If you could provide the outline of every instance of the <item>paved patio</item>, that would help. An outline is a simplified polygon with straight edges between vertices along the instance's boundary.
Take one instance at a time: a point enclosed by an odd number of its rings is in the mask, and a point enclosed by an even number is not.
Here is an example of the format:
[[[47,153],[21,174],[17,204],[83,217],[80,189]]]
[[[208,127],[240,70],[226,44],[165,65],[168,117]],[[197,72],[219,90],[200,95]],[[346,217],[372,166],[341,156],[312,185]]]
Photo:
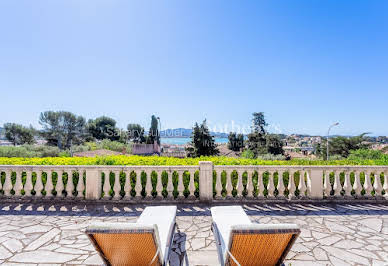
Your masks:
[[[388,205],[375,203],[351,204],[274,204],[251,204],[243,206],[253,222],[264,223],[295,223],[300,225],[302,232],[289,254],[285,264],[300,265],[388,265]],[[24,203],[0,203],[0,264],[5,265],[72,265],[76,264],[89,265],[101,265],[102,262],[83,232],[85,228],[91,221],[134,222],[145,206],[141,205],[131,206],[106,204],[96,205],[51,204],[43,203],[28,204]],[[209,206],[195,205],[184,205],[179,207],[177,216],[178,230],[174,238],[173,252],[170,257],[171,265],[218,265],[215,242],[210,228],[211,220]]]

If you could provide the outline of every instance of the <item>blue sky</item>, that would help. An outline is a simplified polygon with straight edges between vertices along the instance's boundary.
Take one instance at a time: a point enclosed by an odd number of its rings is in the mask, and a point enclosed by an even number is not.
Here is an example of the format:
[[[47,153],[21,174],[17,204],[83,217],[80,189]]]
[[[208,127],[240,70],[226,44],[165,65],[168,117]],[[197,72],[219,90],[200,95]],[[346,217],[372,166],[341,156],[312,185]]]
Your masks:
[[[114,117],[122,128],[132,121],[148,127],[151,114],[161,116],[163,128],[189,127],[195,122],[207,118],[211,128],[231,128],[232,123],[249,127],[252,112],[261,111],[265,112],[271,131],[281,133],[325,134],[330,124],[339,120],[340,125],[333,130],[333,134],[357,134],[370,131],[374,135],[388,135],[388,1],[215,1],[124,1],[72,0],[54,1],[22,1],[2,0],[0,4],[0,125],[9,121],[38,126],[39,112],[47,110],[67,110],[91,118],[103,115]]]

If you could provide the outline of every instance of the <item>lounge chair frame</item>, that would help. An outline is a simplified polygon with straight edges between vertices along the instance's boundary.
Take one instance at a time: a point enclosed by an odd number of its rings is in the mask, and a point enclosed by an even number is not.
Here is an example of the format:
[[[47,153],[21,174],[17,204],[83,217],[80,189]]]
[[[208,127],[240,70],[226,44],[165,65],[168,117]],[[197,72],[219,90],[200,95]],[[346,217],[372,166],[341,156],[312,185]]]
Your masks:
[[[87,229],[85,232],[91,241],[94,247],[104,262],[105,265],[110,266],[112,265],[107,258],[103,252],[100,246],[97,242],[94,236],[95,233],[104,234],[139,234],[144,233],[142,234],[148,233],[152,234],[153,240],[156,245],[157,241],[155,238],[154,230],[150,229],[140,229],[108,229],[104,230],[98,229]],[[158,259],[160,265],[167,266],[169,261],[169,257],[171,250],[175,231],[177,226],[175,222],[173,225],[172,233],[169,239],[165,248],[165,252],[164,261],[162,262]],[[164,247],[157,247],[157,256],[160,251],[160,249]],[[155,257],[158,258],[159,256]]]
[[[215,222],[212,222],[211,231],[212,229],[216,242],[217,250],[219,261],[222,266],[230,265],[229,261],[230,259],[234,261],[235,259],[230,252],[233,243],[233,239],[234,235],[243,233],[254,234],[292,234],[291,238],[276,264],[274,265],[283,265],[284,260],[300,233],[300,229],[259,229],[259,228],[251,230],[237,229],[233,229],[231,232],[231,239],[227,248],[227,254],[224,262],[224,255],[221,246],[221,236],[218,228]],[[240,264],[237,262],[235,261],[236,264]],[[260,265],[260,263],[257,264]]]

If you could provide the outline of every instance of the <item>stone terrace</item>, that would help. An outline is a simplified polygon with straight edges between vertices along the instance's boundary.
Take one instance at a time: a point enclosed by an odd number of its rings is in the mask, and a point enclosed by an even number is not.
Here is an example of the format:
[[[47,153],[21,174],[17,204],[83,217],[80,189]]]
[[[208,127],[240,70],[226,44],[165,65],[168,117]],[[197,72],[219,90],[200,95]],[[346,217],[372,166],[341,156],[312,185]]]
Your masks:
[[[252,221],[260,223],[295,223],[301,226],[302,233],[288,255],[285,265],[304,265],[388,265],[388,205],[375,202],[369,203],[334,204],[326,203],[319,204],[301,203],[276,203],[243,205],[245,210],[249,215]],[[102,261],[94,250],[88,239],[83,233],[86,226],[93,221],[128,222],[135,222],[145,205],[112,204],[99,203],[99,205],[83,204],[76,205],[60,203],[51,204],[45,203],[4,203],[0,204],[0,264],[5,265],[72,265],[76,264],[89,265],[101,265]],[[178,231],[175,235],[173,251],[170,257],[171,265],[218,265],[215,242],[210,228],[211,220],[209,206],[199,205],[179,205],[177,215]]]

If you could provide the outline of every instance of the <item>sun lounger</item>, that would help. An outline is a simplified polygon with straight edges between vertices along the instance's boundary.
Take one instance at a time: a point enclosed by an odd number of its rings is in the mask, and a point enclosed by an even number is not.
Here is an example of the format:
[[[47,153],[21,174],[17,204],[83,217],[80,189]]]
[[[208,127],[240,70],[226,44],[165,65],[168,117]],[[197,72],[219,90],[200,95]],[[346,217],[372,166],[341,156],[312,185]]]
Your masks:
[[[85,232],[88,236],[104,261],[108,265],[167,265],[171,246],[175,229],[176,206],[159,206],[155,207],[146,207],[138,219],[136,223],[96,223],[89,226]]]
[[[244,266],[255,265],[281,265],[291,247],[300,233],[299,227],[294,224],[260,224],[252,223],[247,215],[240,206],[224,206],[211,208],[212,220],[212,228],[216,241],[220,265],[240,265]]]

